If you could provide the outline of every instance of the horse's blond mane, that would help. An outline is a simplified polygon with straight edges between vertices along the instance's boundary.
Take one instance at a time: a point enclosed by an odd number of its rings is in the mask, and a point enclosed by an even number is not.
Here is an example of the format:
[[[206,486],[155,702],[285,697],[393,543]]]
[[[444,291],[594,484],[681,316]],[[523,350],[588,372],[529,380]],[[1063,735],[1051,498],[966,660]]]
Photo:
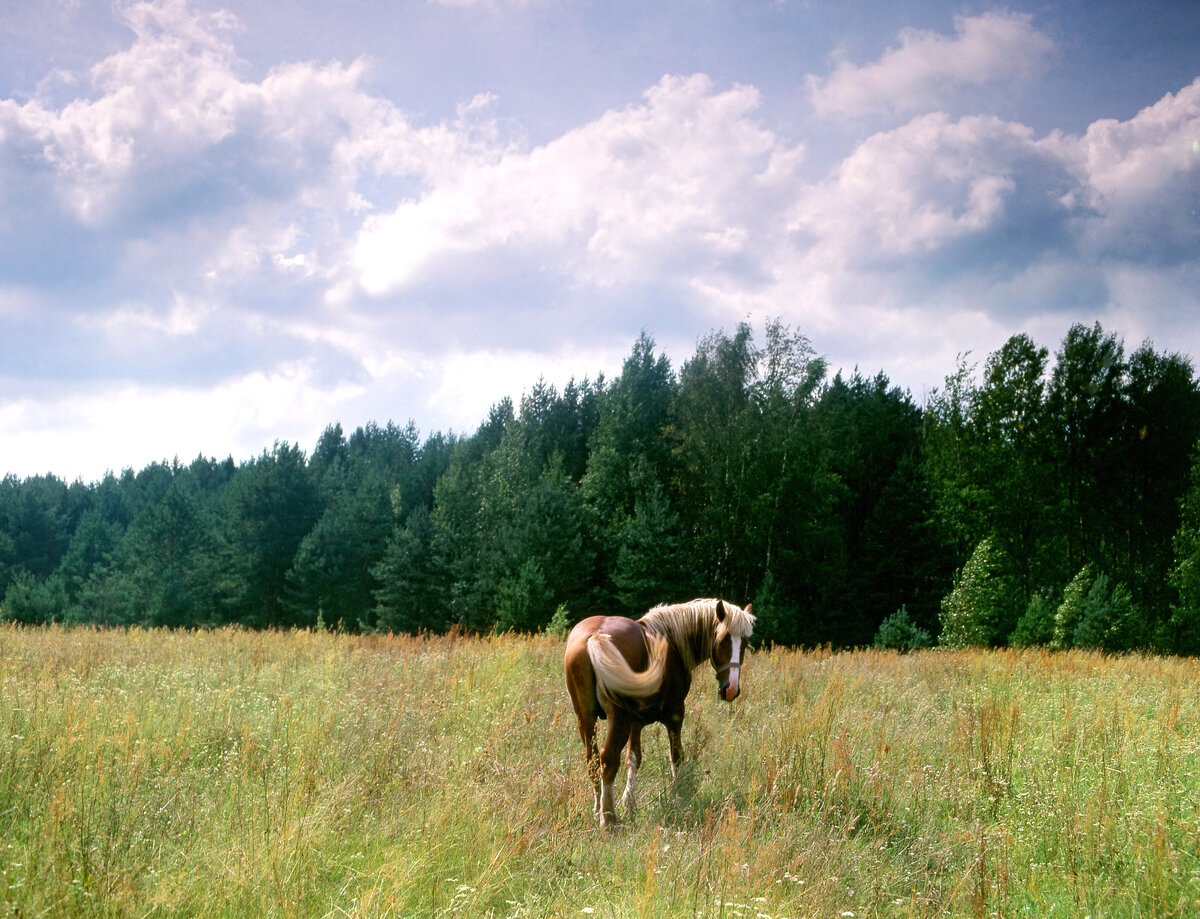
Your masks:
[[[697,599],[687,603],[656,606],[639,620],[651,632],[664,636],[679,653],[689,671],[711,655],[716,644],[723,640],[726,633],[742,638],[751,637],[756,617],[736,605],[714,599]],[[722,602],[725,612],[724,621],[718,622],[716,612],[717,602]]]

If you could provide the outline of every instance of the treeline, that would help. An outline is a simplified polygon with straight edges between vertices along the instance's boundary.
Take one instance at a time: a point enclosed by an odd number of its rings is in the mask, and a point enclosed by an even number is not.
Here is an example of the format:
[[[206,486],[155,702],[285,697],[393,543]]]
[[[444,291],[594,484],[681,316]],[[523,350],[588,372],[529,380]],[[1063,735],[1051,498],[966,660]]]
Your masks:
[[[570,382],[562,392],[541,381],[515,405],[502,400],[472,436],[435,434],[422,440],[414,424],[326,429],[311,452],[283,442],[244,463],[200,457],[69,485],[51,475],[0,482],[0,617],[17,621],[177,626],[336,627],[353,630],[536,630],[599,612],[638,615],[655,603],[713,594],[755,604],[761,640],[789,644],[1047,644],[1200,651],[1200,466],[1191,463],[1200,437],[1200,388],[1189,359],[1144,345],[1132,353],[1098,325],[1073,327],[1054,356],[1025,336],[1014,337],[979,368],[964,361],[923,407],[881,375],[832,377],[804,335],[773,322],[759,344],[748,326],[709,335],[677,372],[644,333],[613,380]]]

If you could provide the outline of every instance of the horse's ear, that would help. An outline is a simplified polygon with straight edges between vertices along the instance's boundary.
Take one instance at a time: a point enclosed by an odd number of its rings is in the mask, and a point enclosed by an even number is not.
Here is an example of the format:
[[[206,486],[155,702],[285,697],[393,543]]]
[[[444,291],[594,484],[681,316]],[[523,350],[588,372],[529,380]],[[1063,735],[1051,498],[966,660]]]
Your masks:
[[[723,622],[725,618],[726,613],[723,602],[718,598],[716,605],[715,613],[718,622]]]

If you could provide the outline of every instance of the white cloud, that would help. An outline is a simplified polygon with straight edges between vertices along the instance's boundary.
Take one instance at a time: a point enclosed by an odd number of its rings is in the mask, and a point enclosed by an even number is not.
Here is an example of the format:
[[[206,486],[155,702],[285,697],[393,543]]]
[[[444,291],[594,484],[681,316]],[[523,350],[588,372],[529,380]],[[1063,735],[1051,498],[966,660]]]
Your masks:
[[[118,215],[124,196],[158,164],[177,165],[180,159],[220,142],[234,130],[237,110],[244,104],[245,88],[233,80],[229,70],[233,57],[232,47],[221,36],[234,25],[226,13],[203,18],[192,14],[180,0],[169,0],[160,5],[141,3],[127,5],[122,12],[137,37],[131,48],[108,57],[92,68],[90,81],[97,94],[95,99],[80,98],[54,112],[35,99],[21,106],[5,101],[1,121],[10,144],[23,137],[40,146],[41,162],[54,173],[57,196],[64,209],[84,226],[101,227]]]
[[[529,392],[540,378],[562,391],[570,380],[594,379],[602,372],[610,376],[620,369],[620,360],[611,349],[573,342],[572,347],[553,350],[517,349],[497,350],[482,348],[475,350],[452,350],[438,357],[436,362],[427,359],[420,364],[422,374],[431,384],[429,404],[440,416],[454,420],[451,426],[460,432],[473,432],[486,417],[488,410],[508,395],[519,408],[520,396]]]
[[[173,284],[258,269],[263,264],[295,264],[300,256],[311,271],[330,262],[329,246],[339,247],[337,215],[360,212],[366,205],[356,186],[362,172],[397,161],[414,133],[397,109],[360,89],[367,63],[285,64],[274,68],[259,82],[246,81],[229,36],[239,26],[230,14],[197,15],[181,0],[126,5],[121,12],[135,37],[130,47],[99,62],[90,71],[92,92],[54,110],[41,101],[0,101],[0,162],[7,165],[15,185],[39,185],[59,205],[58,220],[73,230],[123,246],[127,269],[153,278],[159,265],[168,263]],[[0,229],[20,233],[16,224]]]
[[[1007,249],[986,252],[988,260],[1005,260],[1014,254],[1027,259],[1030,248],[1045,249],[1070,213],[1070,193],[1076,189],[1075,180],[1052,146],[1037,141],[1029,128],[992,117],[971,117],[955,120],[941,113],[918,117],[902,127],[870,136],[839,164],[828,179],[804,190],[797,202],[790,229],[809,238],[816,253],[845,267],[900,266],[963,242],[993,238],[1004,229],[1031,235],[1025,240],[1007,239]]]
[[[541,147],[466,164],[460,175],[445,178],[418,200],[405,201],[390,213],[367,220],[353,257],[363,288],[375,295],[403,289],[438,271],[457,271],[463,259],[492,251],[532,252],[539,264],[576,282],[601,286],[675,276],[686,282],[693,273],[717,269],[731,260],[756,257],[751,245],[765,218],[778,213],[778,191],[792,182],[800,154],[754,120],[761,99],[754,88],[738,86],[720,93],[706,76],[667,77],[646,92],[642,104],[609,113]]]
[[[756,297],[734,301],[753,316],[793,316],[834,361],[888,371],[901,379],[928,378],[933,367],[948,372],[965,341],[980,355],[1000,346],[1015,329],[1050,330],[1060,337],[1071,322],[1099,320],[1136,341],[1156,326],[1166,342],[1194,339],[1200,251],[1200,154],[1192,146],[1200,131],[1199,81],[1124,121],[1097,122],[1083,135],[1036,138],[1029,127],[991,117],[954,118],[934,113],[864,139],[824,180],[802,188],[796,197],[789,227],[796,246],[776,263],[777,283]]]
[[[1039,136],[1017,121],[934,112],[867,135],[825,175],[805,175],[804,144],[769,119],[758,88],[718,85],[705,75],[663,77],[638,98],[532,147],[490,92],[470,97],[442,121],[418,127],[391,101],[368,91],[369,61],[279,64],[251,80],[232,43],[240,26],[227,15],[201,16],[179,0],[123,6],[133,38],[76,82],[74,102],[0,100],[0,344],[8,395],[0,403],[0,439],[14,471],[68,470],[67,457],[119,466],[164,453],[253,453],[280,437],[310,445],[325,423],[412,418],[420,425],[470,431],[501,396],[518,396],[542,375],[554,382],[616,368],[642,327],[679,363],[708,329],[777,316],[798,326],[838,366],[887,371],[903,383],[948,373],[965,341],[980,354],[1000,345],[1015,327],[1059,329],[1069,316],[1100,317],[1118,331],[1194,325],[1200,198],[1200,80],[1124,121],[1099,121],[1083,134]],[[809,82],[819,111],[854,113],[926,110],[967,89],[1037,67],[1051,45],[1026,16],[995,13],[959,20],[953,37],[909,31],[877,62]]]
[[[1200,123],[1200,78],[1177,93],[1168,95],[1126,122],[1109,119],[1094,122],[1082,137],[1061,139],[1061,155],[1078,171],[1086,184],[1086,202],[1093,215],[1086,223],[1083,239],[1097,256],[1171,263],[1182,261],[1194,262],[1200,250]]]
[[[888,49],[878,61],[860,66],[841,60],[830,76],[823,78],[811,75],[806,79],[813,108],[821,116],[851,117],[868,114],[902,114],[939,109],[962,90],[1017,76],[1026,76],[1036,71],[1053,46],[1049,38],[1033,26],[1031,18],[1025,14],[990,12],[975,17],[956,17],[953,37],[929,31],[906,29],[900,33],[900,47]]]
[[[297,363],[230,379],[212,388],[159,387],[149,388],[123,382],[64,392],[50,390],[0,404],[0,439],[5,445],[6,471],[25,476],[50,471],[66,479],[97,480],[106,469],[118,472],[126,466],[179,457],[184,463],[197,456],[228,452],[239,460],[251,458],[277,439],[287,439],[309,449],[323,427],[338,415],[342,405],[362,392],[355,387],[323,385],[304,363]]]

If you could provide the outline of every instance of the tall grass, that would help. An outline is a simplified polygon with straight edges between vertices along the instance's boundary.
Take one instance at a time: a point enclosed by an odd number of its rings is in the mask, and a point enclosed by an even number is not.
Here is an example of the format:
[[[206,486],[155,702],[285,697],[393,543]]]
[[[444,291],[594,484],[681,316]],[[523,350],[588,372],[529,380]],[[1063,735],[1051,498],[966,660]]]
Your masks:
[[[719,704],[709,675],[698,673],[683,734],[688,761],[677,785],[670,786],[665,731],[647,732],[639,816],[613,833],[596,827],[577,733],[561,679],[561,644],[548,639],[356,637],[321,633],[105,631],[0,627],[0,916],[506,917],[1172,916],[1200,912],[1200,665],[1192,661],[1034,652],[759,653],[748,664],[741,701]]]

